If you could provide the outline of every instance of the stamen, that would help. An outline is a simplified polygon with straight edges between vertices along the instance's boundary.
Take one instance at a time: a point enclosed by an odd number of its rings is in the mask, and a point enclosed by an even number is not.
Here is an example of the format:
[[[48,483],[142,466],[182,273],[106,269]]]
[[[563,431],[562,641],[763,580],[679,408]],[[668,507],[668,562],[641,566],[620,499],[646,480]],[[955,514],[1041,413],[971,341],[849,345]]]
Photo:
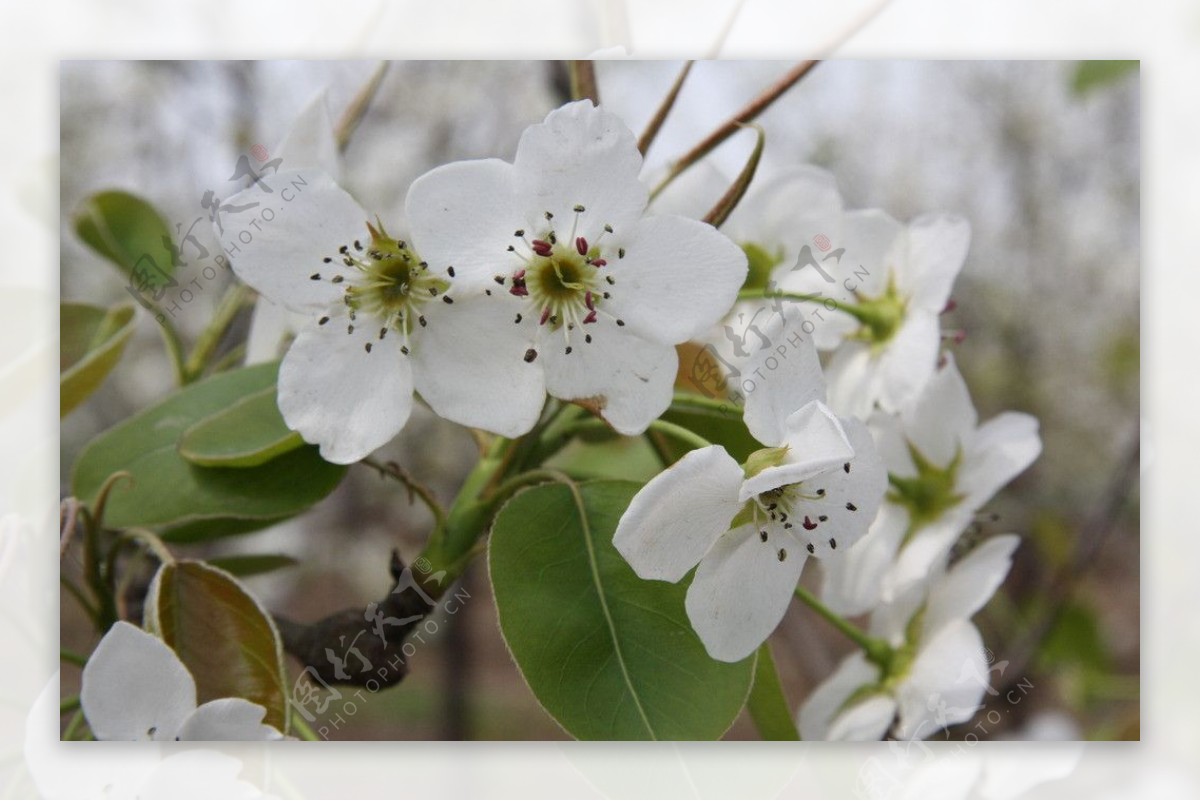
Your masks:
[[[804,518],[802,525],[804,529],[810,531],[816,529],[818,524],[810,520],[810,518],[806,515]]]
[[[517,313],[514,322],[516,324],[520,324],[522,321],[523,317],[521,313]]]
[[[448,266],[447,273],[451,278],[455,277],[455,271],[453,266]],[[421,264],[422,268],[426,266],[423,261]]]
[[[549,319],[551,315],[550,308],[548,307],[543,310],[543,312],[539,321],[539,325],[545,325]]]
[[[340,275],[336,275],[332,280],[332,283],[337,284],[341,284],[344,280],[344,276]]]
[[[524,356],[524,360],[526,363],[530,363],[534,361],[537,357],[537,352],[534,348],[529,348],[526,352]]]
[[[552,252],[552,247],[551,243],[540,239],[534,239],[531,244],[532,250],[538,255],[544,257],[550,256]]]
[[[590,262],[594,267],[598,268],[606,266],[607,262],[604,258],[591,260]]]
[[[582,323],[586,324],[595,323],[597,318],[597,313],[594,309],[586,315],[582,321]]]
[[[857,506],[851,502],[847,502],[845,508],[852,512],[857,511]]]
[[[328,316],[324,316],[319,319],[318,324],[322,326],[329,322],[330,318]]]
[[[419,316],[418,321],[422,328],[427,326],[427,321],[425,317],[423,316]]]
[[[320,273],[315,273],[310,276],[310,280],[318,281],[322,279]]]
[[[586,334],[585,337],[585,343],[589,344],[592,342],[592,338],[591,334]]]
[[[505,282],[505,278],[501,275],[496,275],[493,279],[497,284],[503,286]]]
[[[837,546],[836,539],[832,538],[829,539],[829,544],[831,548],[836,550]]]
[[[849,461],[843,464],[843,469],[845,473],[849,474],[851,469]]]
[[[452,297],[448,295],[444,295],[442,298],[443,302],[447,304],[453,304],[454,301]]]
[[[372,342],[368,342],[364,345],[366,353],[370,353],[372,349]]]
[[[778,560],[781,562],[785,561],[787,557],[786,549],[781,548],[778,552]]]
[[[760,538],[763,543],[768,542],[768,533],[765,529],[760,532]]]
[[[575,238],[575,247],[580,256],[586,256],[588,252],[588,244],[586,238],[581,236]]]
[[[809,542],[806,546],[807,549],[810,554],[815,554],[815,548],[813,544]]]

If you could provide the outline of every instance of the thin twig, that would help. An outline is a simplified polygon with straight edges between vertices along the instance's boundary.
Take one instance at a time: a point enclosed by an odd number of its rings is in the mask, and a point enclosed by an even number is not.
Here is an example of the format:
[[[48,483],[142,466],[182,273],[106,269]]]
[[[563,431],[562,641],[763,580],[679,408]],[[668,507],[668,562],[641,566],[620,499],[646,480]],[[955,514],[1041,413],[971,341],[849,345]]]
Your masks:
[[[424,503],[433,515],[437,526],[441,527],[445,523],[446,513],[432,491],[409,475],[407,471],[394,461],[380,462],[372,458],[368,457],[363,459],[361,463],[376,470],[383,476],[390,477],[407,487],[410,503],[414,503],[418,498]]]
[[[590,60],[570,60],[567,64],[570,81],[570,89],[573,100],[590,99],[594,105],[600,106],[599,95],[594,66],[594,62]]]
[[[676,101],[685,81],[694,65],[694,60],[687,60],[677,76],[672,86],[646,127],[638,141],[638,150],[644,157],[649,150]]]
[[[722,143],[743,125],[753,120],[770,106],[811,71],[821,61],[817,60],[807,60],[799,63],[774,84],[750,102],[674,163],[664,180],[651,192],[651,198],[656,196],[679,175]]]
[[[390,65],[390,61],[382,61],[366,84],[353,99],[341,117],[335,129],[335,139],[339,152],[345,152],[353,135],[364,117],[380,86]]]
[[[745,126],[754,129],[757,133],[756,144],[747,162],[738,176],[725,193],[705,216],[703,220],[716,228],[720,227],[741,201],[747,192],[756,172],[763,150],[765,142],[765,133],[760,125],[754,124]]]

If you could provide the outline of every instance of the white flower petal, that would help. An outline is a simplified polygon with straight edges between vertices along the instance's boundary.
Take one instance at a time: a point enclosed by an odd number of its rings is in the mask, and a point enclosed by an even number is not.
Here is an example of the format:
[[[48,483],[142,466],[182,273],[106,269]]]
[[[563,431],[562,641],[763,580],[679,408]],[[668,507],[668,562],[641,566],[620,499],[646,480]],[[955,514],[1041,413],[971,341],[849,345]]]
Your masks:
[[[848,341],[842,343],[834,352],[825,370],[828,389],[828,403],[839,415],[864,419],[870,417],[880,393],[881,377],[877,359],[873,357],[870,346],[862,342]]]
[[[311,315],[294,312],[282,305],[272,302],[263,295],[256,300],[250,323],[250,329],[247,336],[246,353],[244,362],[247,366],[277,360],[284,351],[284,346],[310,319]]]
[[[89,725],[98,740],[169,740],[174,738],[179,728],[196,707],[196,687],[190,673],[169,647],[159,639],[126,622],[119,621],[105,634],[85,666],[82,675],[81,704]]]
[[[231,207],[254,205],[241,213],[222,212],[224,231],[218,235],[235,273],[250,286],[273,301],[298,310],[317,311],[337,301],[342,293],[329,279],[338,274],[348,274],[352,271],[339,261],[338,249],[367,236],[368,215],[352,197],[338,186],[328,174],[314,169],[282,171],[263,181],[273,190],[269,193],[257,183],[223,202]],[[312,274],[320,274],[327,280],[310,280]],[[269,221],[264,216],[269,208],[273,216]],[[332,263],[322,262],[325,257],[333,259]]]
[[[905,321],[880,353],[877,364],[879,379],[877,394],[875,398],[883,409],[890,412],[901,412],[918,397],[934,373],[940,344],[940,324],[936,314],[910,307],[906,312]]]
[[[278,384],[278,404],[285,421],[308,442],[319,445],[322,457],[334,463],[349,464],[360,460],[389,441],[403,428],[411,412],[413,384],[409,360],[400,353],[401,338],[396,331],[383,341],[378,339],[379,329],[371,322],[360,320],[350,335],[346,317],[338,317],[323,325],[313,323],[299,334],[281,363]],[[370,353],[364,348],[369,342],[373,346]]]
[[[950,550],[971,521],[974,510],[960,503],[944,513],[936,520],[928,522],[921,526],[903,547],[884,580],[884,593],[896,595],[915,585],[926,583],[931,573],[938,565],[943,564]]]
[[[787,417],[784,427],[785,435],[784,443],[789,449],[783,464],[767,468],[745,481],[740,492],[740,500],[745,501],[768,490],[802,481],[836,466],[840,469],[842,465],[854,457],[854,450],[840,421],[826,405],[818,401],[811,401]]]
[[[871,611],[882,601],[890,600],[883,593],[884,578],[892,567],[895,556],[908,526],[909,517],[903,507],[884,502],[866,535],[837,558],[821,560],[821,599],[832,610],[845,616],[856,616]]]
[[[678,582],[708,552],[714,542],[727,531],[740,506],[737,493],[742,480],[742,470],[736,461],[719,445],[692,451],[651,480],[638,492],[621,518],[612,542],[641,578]]]
[[[888,485],[887,474],[866,426],[856,419],[842,419],[841,424],[853,453],[852,457],[841,462],[805,481],[801,491],[811,499],[793,507],[793,534],[803,545],[811,545],[810,554],[823,558],[839,558],[866,534],[878,511]]]
[[[303,109],[275,154],[281,159],[282,166],[287,170],[314,169],[325,172],[336,181],[340,178],[341,161],[334,135],[334,124],[329,112],[326,91],[321,91]]]
[[[685,606],[690,620],[710,656],[721,661],[736,662],[752,654],[775,629],[786,612],[805,562],[806,554],[791,537],[777,534],[764,543],[753,526],[744,526],[722,535],[700,563],[687,593]]]
[[[617,431],[626,435],[639,435],[670,406],[679,358],[674,347],[646,340],[607,321],[601,321],[571,333],[572,352],[568,355],[562,331],[544,330],[538,340],[538,360],[544,364],[547,391],[554,397],[578,403],[596,411]],[[591,344],[584,341],[585,332],[593,336]]]
[[[178,731],[177,739],[185,741],[234,741],[279,740],[284,736],[276,729],[263,723],[266,712],[266,708],[242,698],[224,698],[207,702],[193,712]]]
[[[951,568],[930,590],[923,622],[923,638],[934,637],[941,627],[955,619],[969,619],[987,603],[1003,582],[1011,566],[1013,553],[1020,543],[1019,537],[1010,534],[993,537],[975,548]]]
[[[897,707],[896,702],[889,695],[880,694],[868,698],[848,708],[834,719],[829,729],[827,740],[838,741],[869,742],[883,739],[895,718]]]
[[[977,629],[965,620],[957,620],[945,626],[928,643],[923,643],[906,679],[897,687],[896,698],[899,709],[898,736],[904,739],[927,738],[944,728],[971,720],[979,707],[987,687],[988,675],[983,642]]]
[[[970,227],[966,220],[955,215],[943,214],[930,214],[921,216],[911,221],[908,228],[908,251],[900,269],[896,273],[898,288],[910,298],[910,302],[936,314],[941,312],[949,297],[952,286],[965,260],[970,240]]]
[[[149,799],[256,799],[277,797],[265,793],[253,784],[238,777],[247,769],[242,759],[213,749],[192,747],[185,750],[175,750],[158,764],[153,772],[131,797]],[[125,797],[117,792],[103,796],[111,798]],[[127,754],[123,753],[119,764],[125,764]]]
[[[619,235],[645,210],[648,192],[639,179],[642,161],[633,133],[618,116],[583,100],[567,104],[549,113],[543,123],[528,127],[520,138],[514,163],[516,180],[523,202],[521,210],[527,213],[526,222],[530,225],[544,222],[543,214],[549,211],[558,225],[569,224],[576,204],[586,207],[586,226],[577,232],[589,237],[599,236],[603,224],[610,224]]]
[[[772,174],[766,181],[754,185],[723,225],[723,230],[733,239],[741,243],[751,242],[770,252],[781,249],[794,259],[796,253],[816,235],[835,236],[843,206],[834,176],[828,171],[809,165],[789,165]],[[732,181],[727,179],[712,197],[711,206]]]
[[[988,501],[996,492],[1033,463],[1041,452],[1038,420],[1026,413],[1005,412],[986,422],[979,428],[966,446],[966,454],[960,469],[958,485],[967,496],[964,504],[977,509]]]
[[[747,391],[744,407],[744,422],[755,439],[767,446],[779,446],[787,437],[785,425],[790,415],[813,401],[824,401],[825,384],[816,350],[810,339],[795,340],[792,336],[800,331],[800,321],[794,313],[776,316],[762,331],[771,344],[754,351],[742,372],[753,384],[752,391]]]
[[[742,249],[707,223],[670,215],[645,218],[633,226],[633,230],[621,236],[626,254],[624,258],[608,261],[607,270],[615,282],[604,310],[622,319],[641,336],[665,344],[675,344],[701,336],[732,307],[747,274],[747,259]]]
[[[951,354],[946,354],[946,364],[935,372],[917,401],[903,415],[905,436],[929,460],[941,467],[947,467],[959,452],[964,450],[975,432],[977,415],[968,390]]]
[[[781,288],[803,294],[819,293],[823,296],[854,302],[855,298],[847,295],[845,282],[849,282],[854,292],[869,298],[880,296],[886,288],[889,274],[895,264],[903,243],[904,226],[880,210],[858,210],[843,214],[836,230],[823,232],[830,236],[832,251],[828,254],[813,251],[822,271],[807,266],[789,265],[787,270],[777,270],[775,276]],[[847,315],[822,309],[820,313],[830,321],[837,319],[854,330],[858,325]],[[818,347],[829,348],[837,344],[818,337]],[[831,255],[838,249],[845,249],[839,258]],[[818,323],[818,330],[827,323]]]
[[[799,710],[798,727],[802,740],[815,741],[828,739],[830,725],[848,699],[862,687],[875,684],[880,678],[879,668],[867,661],[861,652],[856,651],[842,661],[832,674],[811,692]]]
[[[453,266],[456,273],[456,290],[488,285],[495,275],[511,273],[516,257],[505,249],[509,246],[524,246],[514,231],[523,227],[522,201],[516,190],[512,165],[497,159],[452,162],[436,168],[419,177],[410,187],[406,199],[406,212],[412,241],[420,257],[438,271]]]
[[[513,320],[525,307],[520,300],[505,293],[495,293],[491,296],[459,297],[453,305],[430,304],[427,327],[418,330],[411,357],[416,389],[436,413],[459,424],[483,429],[508,437],[516,437],[528,432],[537,421],[545,401],[545,378],[542,358],[527,363],[524,356],[533,345],[535,333],[532,320],[518,326]]]
[[[904,477],[916,476],[917,471],[910,452],[905,430],[900,416],[887,413],[877,409],[870,417],[867,422],[877,449],[889,473]]]

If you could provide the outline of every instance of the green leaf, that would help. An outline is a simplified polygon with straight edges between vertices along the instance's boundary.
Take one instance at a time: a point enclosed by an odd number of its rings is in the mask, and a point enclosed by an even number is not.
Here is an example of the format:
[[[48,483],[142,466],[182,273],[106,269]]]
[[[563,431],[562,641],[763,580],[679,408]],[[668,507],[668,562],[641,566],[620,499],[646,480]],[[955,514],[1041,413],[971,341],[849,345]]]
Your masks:
[[[60,417],[66,416],[96,390],[119,361],[125,346],[134,330],[134,308],[132,304],[122,304],[109,309],[78,303],[64,302],[60,306]]]
[[[540,703],[570,734],[581,739],[626,740],[640,739],[699,740],[719,738],[730,726],[745,703],[752,677],[753,657],[732,665],[711,659],[692,629],[684,610],[685,585],[639,579],[611,543],[618,519],[640,486],[630,482],[598,481],[579,485],[577,497],[571,487],[559,484],[542,485],[517,494],[496,517],[490,541],[489,566],[503,635],[520,670]]]
[[[239,697],[261,705],[268,710],[264,722],[286,733],[288,722],[288,697],[280,636],[270,616],[232,575],[202,562],[184,560],[162,565],[152,582],[145,606],[146,627],[165,641],[188,668],[196,682],[198,703],[202,704],[218,698]]]
[[[590,442],[580,438],[573,441],[545,463],[545,467],[561,470],[570,475],[590,479],[603,478],[648,481],[663,469],[654,450],[643,437],[611,437],[601,442]]]
[[[763,446],[750,434],[744,423],[741,408],[730,402],[726,411],[687,407],[677,402],[661,418],[687,428],[712,443],[722,445],[740,464]],[[670,439],[670,444],[676,459],[681,458],[689,448]]]
[[[272,386],[258,392],[248,395],[230,406],[199,421],[184,431],[179,444],[180,454],[189,461],[202,466],[231,467],[254,467],[305,445],[301,436],[288,428],[277,407],[276,387]]]
[[[280,554],[239,554],[208,559],[208,564],[225,571],[235,576],[242,577],[257,575],[293,566],[299,562],[291,556]]]
[[[1072,91],[1077,95],[1085,95],[1091,91],[1114,83],[1127,74],[1138,71],[1141,62],[1134,60],[1089,60],[1079,62],[1076,67],[1072,79]]]
[[[773,741],[795,741],[800,739],[794,720],[776,670],[770,648],[766,642],[759,649],[755,669],[754,681],[748,701],[748,709],[753,720],[764,740]]]
[[[265,364],[221,373],[190,386],[96,437],[83,451],[72,470],[72,494],[90,504],[106,479],[116,471],[128,471],[134,478],[115,487],[108,498],[104,523],[111,528],[145,527],[163,530],[164,538],[178,543],[257,530],[303,511],[333,491],[347,468],[322,461],[315,447],[304,446],[252,468],[202,467],[188,462],[179,454],[178,444],[183,433],[198,422],[236,404],[239,400],[274,386],[278,364]]]
[[[84,242],[118,268],[123,275],[134,280],[139,291],[159,290],[174,285],[173,275],[175,260],[170,229],[156,209],[146,200],[125,191],[109,190],[90,195],[80,206],[73,218],[75,231]]]

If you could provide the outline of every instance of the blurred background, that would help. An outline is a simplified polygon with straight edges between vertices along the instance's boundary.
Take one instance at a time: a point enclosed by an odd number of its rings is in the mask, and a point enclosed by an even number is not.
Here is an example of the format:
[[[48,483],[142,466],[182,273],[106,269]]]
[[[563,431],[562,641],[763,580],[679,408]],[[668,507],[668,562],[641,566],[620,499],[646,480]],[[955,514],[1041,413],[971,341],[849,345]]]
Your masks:
[[[958,212],[973,224],[973,245],[955,289],[955,324],[968,332],[956,352],[982,420],[1009,408],[1040,418],[1043,456],[989,505],[978,535],[1014,531],[1025,537],[1009,581],[977,620],[992,656],[995,715],[971,730],[980,738],[1135,739],[1139,736],[1139,527],[1137,446],[1139,435],[1139,92],[1137,71],[1107,62],[830,62],[821,65],[759,119],[768,135],[760,176],[775,166],[807,161],[834,171],[848,208],[883,207],[900,220],[935,209]],[[78,240],[71,227],[71,213],[93,191],[120,187],[149,199],[182,234],[202,215],[205,190],[222,192],[241,154],[277,146],[304,105],[324,89],[335,120],[376,70],[376,62],[63,62],[61,76],[61,298],[107,305],[126,299],[125,283]],[[367,208],[401,229],[403,199],[412,178],[449,159],[512,155],[520,132],[563,100],[563,74],[555,64],[510,62],[400,62],[392,64],[345,154],[342,182]],[[553,739],[565,736],[528,691],[500,639],[485,570],[478,564],[463,580],[468,597],[416,654],[405,683],[374,696],[329,736],[336,739]],[[180,551],[205,558],[228,553],[287,553],[300,561],[296,567],[246,580],[268,608],[304,621],[376,600],[388,590],[387,559],[392,546],[415,557],[432,521],[398,486],[360,465],[336,492],[306,515],[272,529]],[[100,391],[62,422],[61,481],[65,493],[71,464],[90,438],[170,392],[173,378],[152,320],[144,314],[125,357]],[[789,67],[779,62],[698,63],[647,162],[652,171],[689,147]],[[449,502],[476,455],[469,432],[421,412],[380,457],[397,461]],[[845,654],[846,642],[806,610],[796,608],[775,635],[776,658],[790,699],[797,704]],[[598,64],[601,99],[639,131],[678,72],[679,63],[612,61]],[[199,333],[223,292],[224,273],[210,283],[180,267],[181,285],[196,276],[201,284],[176,318],[186,336]],[[67,595],[62,596],[62,646],[87,654],[96,640]],[[751,144],[736,136],[711,156],[727,173],[738,170]],[[64,665],[62,693],[77,692],[78,670]],[[217,243],[204,223],[190,230],[215,253]],[[754,726],[742,718],[728,737],[755,738]],[[1022,686],[1015,705],[1002,690]]]

